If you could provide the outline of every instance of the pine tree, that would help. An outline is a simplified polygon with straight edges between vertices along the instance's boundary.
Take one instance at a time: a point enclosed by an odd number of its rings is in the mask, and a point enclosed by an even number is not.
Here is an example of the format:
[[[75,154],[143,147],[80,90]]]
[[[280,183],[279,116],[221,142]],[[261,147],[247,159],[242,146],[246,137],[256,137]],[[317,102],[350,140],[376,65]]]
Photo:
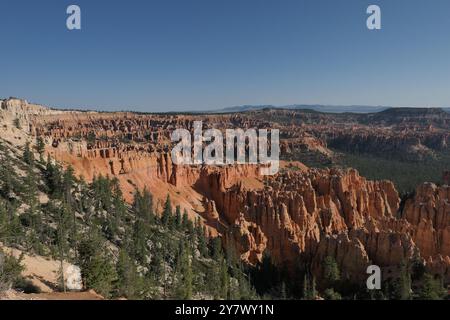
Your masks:
[[[392,287],[392,295],[393,299],[403,300],[407,300],[411,299],[411,277],[408,266],[407,266],[406,262],[402,261],[401,265],[400,263],[399,277],[393,282]]]
[[[198,249],[200,252],[202,256],[207,257],[208,255],[208,251],[206,235],[206,227],[204,226],[202,227],[202,231],[201,233],[197,235],[198,243]]]
[[[36,149],[39,154],[40,158],[40,161],[43,162],[44,160],[45,144],[43,138],[40,136],[38,136],[36,140]]]
[[[218,237],[216,237],[210,240],[211,256],[214,260],[219,261],[221,260],[219,259],[223,256],[222,243],[221,239]]]
[[[72,189],[75,182],[74,170],[72,166],[69,166],[64,172],[62,178],[62,191],[64,199],[70,206],[72,206],[74,201],[73,202],[72,193]]]
[[[229,287],[229,281],[230,281],[228,273],[228,268],[226,262],[226,261],[223,257],[220,262],[219,269],[220,273],[220,297],[224,299],[228,299]]]
[[[201,235],[203,231],[202,224],[200,217],[197,217],[195,220],[195,233],[197,236]]]
[[[193,274],[191,258],[188,251],[185,255],[185,261],[186,259],[185,266],[184,275],[185,295],[184,299],[191,299],[193,294]]]
[[[9,233],[9,226],[8,215],[6,207],[2,200],[1,202],[0,200],[0,239],[3,239],[7,237]]]
[[[23,154],[23,158],[24,162],[28,164],[28,165],[32,165],[34,161],[34,156],[31,150],[30,146],[30,142],[26,142]]]
[[[104,210],[107,212],[111,212],[112,206],[111,181],[108,176],[104,177],[102,175],[98,175],[100,176],[94,177],[93,181],[91,185],[91,188],[96,195],[96,200],[97,204],[96,205],[98,209]]]
[[[138,282],[138,276],[135,264],[129,256],[125,248],[121,248],[116,266],[117,278],[116,286],[117,290],[117,295],[120,297],[125,297],[129,299],[135,298],[138,294],[137,290],[139,285]]]
[[[14,126],[18,129],[19,129],[23,128],[21,126],[20,120],[19,118],[15,118],[13,121]]]
[[[14,207],[8,202],[4,201],[0,201],[0,238],[2,238],[2,242],[7,245],[18,244],[22,242],[24,237],[24,229],[19,216],[14,213]]]
[[[163,253],[164,251],[158,248],[158,249],[153,252],[152,258],[150,262],[150,273],[153,277],[156,280],[161,278],[163,271],[164,258]]]
[[[257,295],[253,288],[250,280],[250,276],[243,271],[242,267],[242,263],[240,263],[239,268],[238,278],[239,288],[239,299],[248,300],[256,299]]]
[[[167,226],[172,216],[172,207],[170,197],[171,196],[167,195],[166,201],[164,205],[164,208],[161,220],[163,224],[163,225]]]
[[[18,184],[16,180],[15,171],[11,163],[11,157],[8,152],[4,152],[6,153],[2,154],[0,170],[0,181],[2,182],[0,195],[7,199],[11,199],[14,194],[15,185]]]
[[[70,224],[70,219],[71,219],[69,207],[64,203],[60,203],[56,206],[57,210],[55,220],[57,225],[56,240],[56,244],[58,252],[58,257],[60,261],[63,261],[69,254],[70,249],[68,237],[68,232]]]
[[[48,154],[46,167],[44,176],[46,181],[46,185],[48,189],[50,195],[54,198],[59,198],[62,193],[62,176],[61,171],[58,165],[54,165],[51,160],[50,155],[49,156]]]
[[[95,144],[96,140],[96,136],[94,132],[92,131],[90,132],[89,132],[87,137],[86,140],[88,144],[89,145],[93,146]]]
[[[71,245],[76,247],[79,239],[75,210],[76,210],[77,203],[72,194],[72,189],[76,182],[76,179],[74,175],[74,170],[72,166],[70,166],[62,173],[61,184],[61,188],[60,193],[62,197],[61,201],[62,201],[65,207],[66,222],[66,226],[70,240]]]
[[[27,241],[29,246],[37,253],[42,254],[42,219],[41,214],[39,210],[37,179],[32,167],[28,165],[26,175],[24,179],[23,192],[22,196],[25,204],[28,206],[24,213],[21,217],[21,219],[29,228],[27,235]]]
[[[24,187],[23,193],[24,203],[28,206],[31,213],[35,213],[36,209],[37,209],[38,201],[37,197],[38,193],[37,178],[31,166],[28,166],[26,170],[26,175],[24,179],[23,189]]]
[[[187,230],[189,221],[188,214],[186,209],[184,209],[182,217],[182,226],[183,230]]]
[[[417,280],[421,279],[424,275],[426,270],[425,265],[423,261],[424,260],[420,258],[420,255],[418,251],[416,251],[412,260],[411,266],[412,272],[412,276],[411,274],[412,280]]]
[[[148,250],[147,241],[148,229],[148,225],[141,219],[136,219],[133,229],[133,241],[132,250],[134,258],[138,261],[143,264],[147,264]]]
[[[120,181],[115,177],[111,182],[111,192],[113,200],[112,201],[112,206],[110,222],[109,222],[112,233],[112,238],[114,241],[114,237],[118,236],[120,226],[123,226],[123,221],[122,221],[125,217],[127,210],[126,206],[120,186]]]
[[[178,283],[175,294],[178,299],[183,299],[188,300],[192,298],[193,292],[193,272],[191,263],[191,256],[189,246],[182,242],[178,253],[177,264],[176,276]]]
[[[335,289],[329,288],[325,290],[323,294],[324,299],[329,300],[341,300],[342,298],[342,296],[337,292],[333,290]]]
[[[105,244],[100,235],[95,230],[91,230],[88,238],[82,240],[79,245],[79,264],[81,268],[85,286],[93,289],[100,294],[108,298],[110,297],[114,288],[114,284],[117,279],[116,271],[114,266],[111,262],[111,258],[105,249]]]
[[[182,220],[181,209],[179,205],[177,207],[176,205],[176,210],[175,217],[174,222],[175,220],[175,225],[176,229],[180,229],[182,225]]]
[[[151,194],[146,187],[143,191],[142,195],[137,189],[134,196],[133,209],[137,217],[141,219],[146,223],[154,223],[153,202],[153,198]]]
[[[57,226],[56,241],[57,253],[60,266],[59,269],[59,281],[61,290],[65,292],[66,290],[66,280],[64,276],[64,260],[68,258],[70,249],[68,238],[68,232],[70,221],[69,207],[64,202],[57,207],[56,220]]]
[[[316,284],[316,280],[314,276],[313,275],[311,286],[311,293],[312,299],[316,299],[317,295]]]
[[[194,228],[194,223],[189,219],[187,223],[187,227],[186,231],[189,235],[193,236],[195,235]]]
[[[445,294],[445,291],[439,280],[435,279],[434,278],[431,274],[427,273],[425,273],[423,279],[423,283],[422,288],[419,295],[419,299],[424,300],[442,300]]]
[[[310,276],[306,271],[305,273],[303,283],[303,299],[309,300],[313,300],[315,299],[317,295],[315,278]]]
[[[286,300],[287,298],[287,291],[286,284],[283,280],[280,287],[280,295],[279,295],[282,300]]]
[[[323,264],[323,278],[324,284],[326,288],[335,288],[335,287],[337,283],[340,279],[340,273],[339,268],[334,258],[330,256],[328,256],[324,259]]]
[[[0,247],[0,292],[4,290],[10,289],[15,282],[21,278],[21,274],[25,268],[22,264],[22,261],[24,256],[23,254],[17,258],[10,254],[6,254]]]
[[[150,223],[154,223],[153,204],[153,200],[152,196],[149,191],[145,188],[142,195],[137,189],[134,197],[133,208],[136,218],[133,227],[133,232],[131,249],[133,257],[139,262],[143,264],[148,263],[147,259],[149,255],[147,243],[148,238],[149,234],[149,230]]]

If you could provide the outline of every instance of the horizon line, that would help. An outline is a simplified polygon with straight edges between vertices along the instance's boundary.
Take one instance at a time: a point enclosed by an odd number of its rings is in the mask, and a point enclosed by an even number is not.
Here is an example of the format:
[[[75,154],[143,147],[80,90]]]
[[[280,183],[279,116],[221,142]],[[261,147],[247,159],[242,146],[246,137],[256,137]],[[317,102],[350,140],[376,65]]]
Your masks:
[[[25,98],[11,96],[7,98],[0,98],[0,101],[14,100],[13,99],[25,101],[30,104],[38,105],[52,109],[72,111],[91,112],[123,112],[146,113],[206,113],[211,112],[222,113],[233,112],[232,109],[243,109],[242,111],[233,111],[236,112],[252,111],[266,109],[302,109],[302,107],[309,108],[359,108],[369,108],[378,109],[382,108],[386,109],[397,108],[434,109],[450,109],[450,106],[402,106],[367,104],[341,104],[303,103],[281,104],[244,104],[225,107],[218,107],[199,109],[184,107],[169,107],[178,109],[180,110],[164,111],[158,109],[151,111],[140,111],[138,106],[131,106],[127,107],[119,106],[98,106],[94,107],[90,106],[81,106],[77,107],[69,106],[61,106],[41,103],[29,100]],[[161,107],[160,109],[167,109],[167,107]]]

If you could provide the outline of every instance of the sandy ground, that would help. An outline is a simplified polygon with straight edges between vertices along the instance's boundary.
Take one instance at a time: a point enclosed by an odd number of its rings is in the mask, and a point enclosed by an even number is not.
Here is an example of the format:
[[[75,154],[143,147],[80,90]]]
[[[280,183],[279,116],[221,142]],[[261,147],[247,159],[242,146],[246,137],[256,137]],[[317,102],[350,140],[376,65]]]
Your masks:
[[[69,292],[65,293],[59,292],[48,293],[32,294],[27,294],[21,293],[13,290],[9,290],[0,294],[0,300],[104,300],[104,298],[93,291],[79,292]]]
[[[60,266],[60,262],[39,256],[33,256],[24,254],[22,264],[26,267],[22,274],[22,275],[33,283],[37,287],[42,291],[38,294],[27,294],[13,290],[9,290],[5,292],[0,292],[0,300],[103,300],[104,298],[91,290],[83,292],[55,292],[58,288],[58,273]],[[18,258],[22,253],[20,250],[5,247],[0,244],[0,246],[4,252],[11,253]],[[72,264],[64,263],[64,268],[68,267]]]
[[[50,293],[56,290],[58,286],[58,274],[60,267],[60,262],[46,258],[36,255],[32,256],[24,253],[22,264],[26,267],[22,274],[26,278],[29,280],[44,293]],[[20,257],[22,251],[15,249],[6,247],[2,247],[0,243],[0,247],[7,253],[12,253],[16,257]],[[64,269],[66,270],[71,264],[64,262]]]

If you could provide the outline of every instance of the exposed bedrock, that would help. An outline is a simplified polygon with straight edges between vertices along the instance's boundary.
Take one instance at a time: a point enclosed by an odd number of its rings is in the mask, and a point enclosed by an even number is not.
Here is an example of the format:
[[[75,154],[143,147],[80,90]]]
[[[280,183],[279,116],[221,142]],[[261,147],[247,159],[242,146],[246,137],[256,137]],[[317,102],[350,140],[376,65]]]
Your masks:
[[[224,235],[227,242],[235,247],[243,260],[253,264],[261,260],[264,253],[269,253],[275,263],[293,270],[300,265],[308,265],[319,279],[321,275],[323,258],[333,256],[340,266],[344,277],[358,281],[367,277],[365,271],[368,264],[377,264],[382,267],[395,266],[419,253],[431,271],[442,274],[450,281],[450,222],[449,187],[424,184],[418,187],[415,195],[400,205],[400,196],[390,181],[370,181],[360,176],[356,170],[314,169],[281,170],[276,176],[259,177],[259,168],[254,165],[232,165],[220,167],[202,166],[177,166],[172,163],[170,133],[177,127],[192,129],[193,120],[203,120],[205,128],[280,128],[282,154],[288,154],[300,149],[318,153],[324,157],[331,157],[330,145],[337,144],[341,148],[352,148],[356,151],[374,153],[402,153],[409,159],[422,159],[449,147],[448,119],[442,116],[427,115],[426,126],[400,114],[395,122],[388,122],[381,116],[375,119],[377,127],[369,123],[370,115],[335,115],[294,111],[264,111],[257,113],[217,115],[141,115],[130,113],[72,113],[56,114],[43,110],[26,117],[31,133],[44,138],[47,152],[58,161],[72,165],[77,173],[88,179],[100,174],[118,177],[127,200],[131,202],[134,189],[148,187],[155,197],[163,201],[169,192],[174,202],[189,210],[191,217],[201,216],[209,227]],[[2,110],[21,110],[22,104],[2,102]]]

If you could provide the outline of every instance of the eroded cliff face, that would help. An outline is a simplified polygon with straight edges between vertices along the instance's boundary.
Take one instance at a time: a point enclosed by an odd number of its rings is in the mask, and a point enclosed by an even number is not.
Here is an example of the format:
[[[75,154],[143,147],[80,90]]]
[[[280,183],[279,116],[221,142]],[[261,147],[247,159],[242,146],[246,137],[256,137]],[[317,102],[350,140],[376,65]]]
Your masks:
[[[45,112],[27,116],[30,134],[44,138],[47,152],[56,160],[66,165],[72,165],[77,173],[89,180],[100,174],[119,178],[126,200],[131,201],[135,189],[147,187],[156,199],[156,211],[161,212],[163,202],[169,193],[173,203],[188,211],[191,218],[200,217],[212,235],[222,234],[228,245],[233,245],[244,261],[254,264],[261,260],[265,252],[269,253],[275,263],[294,272],[300,266],[308,266],[315,276],[320,280],[323,260],[327,256],[334,257],[342,270],[344,278],[359,281],[367,278],[366,267],[371,264],[387,267],[395,266],[420,254],[430,270],[443,275],[450,281],[450,229],[449,187],[426,184],[418,187],[415,195],[400,207],[400,198],[393,184],[388,181],[369,181],[352,169],[343,170],[329,169],[309,169],[302,165],[286,164],[277,176],[260,177],[258,165],[238,165],[218,167],[206,166],[176,166],[170,156],[170,132],[179,126],[192,131],[192,120],[203,120],[205,127],[239,127],[243,128],[275,126],[279,124],[268,124],[256,117],[237,115],[189,116],[173,115],[139,115],[131,113],[68,113],[54,114]],[[318,132],[328,118],[322,115],[311,115],[314,125],[297,125],[294,111],[292,125],[282,127],[281,148],[285,155],[299,146],[326,156],[331,155],[326,142],[333,132],[345,132],[341,127],[324,129],[322,139]],[[357,137],[362,127],[355,126],[351,137]],[[273,113],[280,118],[288,115],[282,113]],[[442,134],[442,130],[430,135],[436,137]],[[411,130],[407,135],[421,134]],[[371,130],[367,135],[372,136],[376,130]]]
[[[431,183],[418,187],[415,197],[407,200],[402,211],[399,207],[399,195],[390,181],[368,181],[352,169],[344,171],[310,169],[304,172],[286,172],[270,179],[263,190],[255,191],[239,188],[229,189],[215,201],[225,204],[221,209],[226,219],[234,222],[229,241],[248,244],[240,248],[242,257],[253,263],[262,257],[264,250],[268,250],[274,260],[279,264],[293,267],[299,260],[311,266],[313,271],[320,280],[321,264],[326,256],[334,256],[347,277],[356,280],[364,278],[366,268],[370,263],[384,267],[397,266],[403,261],[407,262],[419,254],[432,272],[443,275],[448,281],[450,276],[449,267],[449,231],[450,227],[449,186],[437,187]]]
[[[444,185],[439,187],[432,183],[425,183],[417,187],[414,197],[406,200],[402,215],[409,223],[415,226],[412,236],[420,250],[421,254],[428,259],[430,265],[434,269],[436,273],[445,273],[449,278],[450,270],[450,206],[450,186]]]
[[[246,243],[256,243],[254,247],[242,252],[243,258],[260,259],[264,249],[268,251],[275,262],[293,268],[301,261],[313,267],[312,271],[320,279],[322,260],[328,255],[336,258],[345,275],[356,280],[364,277],[366,268],[371,262],[384,266],[399,264],[402,260],[411,258],[414,252],[414,244],[410,236],[405,231],[410,227],[405,220],[397,220],[396,215],[399,204],[399,197],[392,183],[386,181],[378,182],[368,181],[353,170],[342,171],[312,169],[302,172],[285,172],[268,180],[264,189],[259,191],[245,190],[239,188],[227,190],[217,202],[226,204],[222,209],[227,220],[234,221],[232,234],[236,243],[244,236]],[[249,224],[258,227],[247,228]]]

